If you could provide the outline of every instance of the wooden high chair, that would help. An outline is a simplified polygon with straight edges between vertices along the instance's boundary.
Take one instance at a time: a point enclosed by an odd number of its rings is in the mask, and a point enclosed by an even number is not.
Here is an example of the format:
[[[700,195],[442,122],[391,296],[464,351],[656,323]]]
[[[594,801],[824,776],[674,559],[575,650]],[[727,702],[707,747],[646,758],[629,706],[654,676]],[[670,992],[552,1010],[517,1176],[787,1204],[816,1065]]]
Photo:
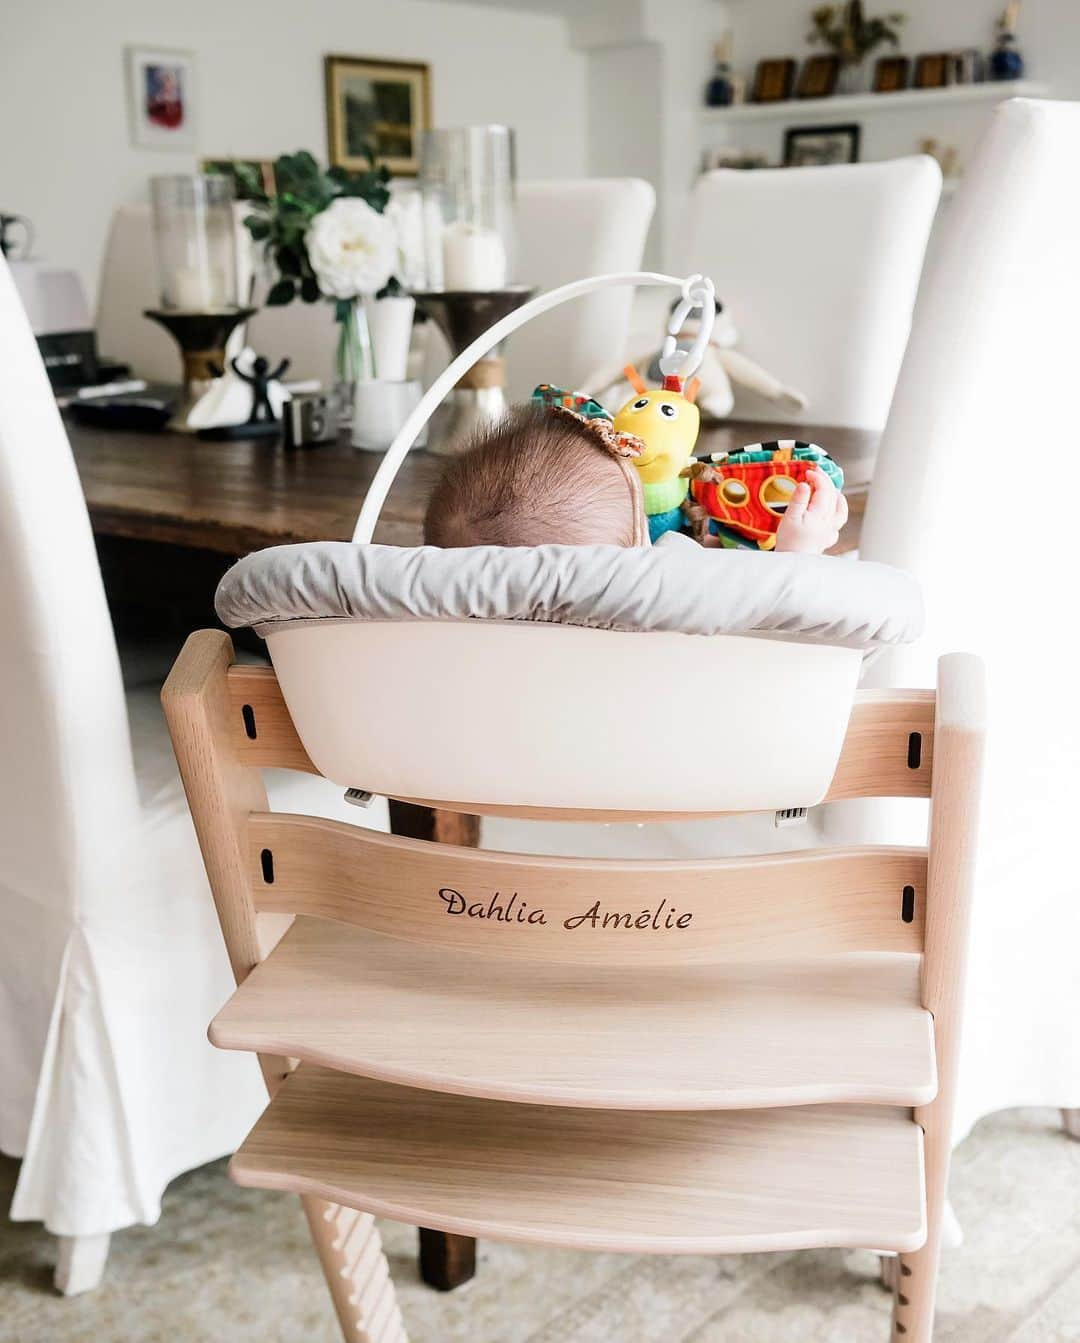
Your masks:
[[[842,1245],[898,1253],[892,1337],[923,1343],[931,1338],[955,1082],[984,729],[982,664],[963,653],[941,659],[937,691],[858,691],[828,800],[876,796],[931,798],[929,849],[868,846],[721,860],[648,861],[537,857],[460,849],[267,810],[261,767],[313,771],[271,669],[236,665],[227,635],[203,630],[187,640],[162,697],[238,987],[210,1029],[215,1045],[258,1052],[271,1102],[230,1166],[238,1184],[299,1192],[347,1343],[400,1343],[406,1336],[373,1218],[379,1215],[452,1233],[604,1251],[716,1254]],[[671,819],[647,811],[607,819]]]

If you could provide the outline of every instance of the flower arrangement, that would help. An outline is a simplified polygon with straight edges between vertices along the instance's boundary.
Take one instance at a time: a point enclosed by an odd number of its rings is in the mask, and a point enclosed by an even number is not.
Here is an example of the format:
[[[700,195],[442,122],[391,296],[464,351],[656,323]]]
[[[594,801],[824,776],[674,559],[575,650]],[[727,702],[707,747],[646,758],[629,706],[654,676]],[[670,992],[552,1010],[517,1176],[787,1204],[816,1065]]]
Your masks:
[[[899,42],[899,29],[906,17],[901,13],[894,12],[870,19],[865,17],[861,0],[851,0],[845,5],[822,5],[811,12],[812,29],[808,36],[810,43],[824,42],[839,58],[844,67],[859,65],[864,58],[882,44],[888,43],[895,47]]]
[[[362,372],[370,350],[360,300],[395,293],[400,289],[395,273],[399,268],[398,231],[390,211],[389,170],[374,165],[363,173],[335,167],[324,170],[308,151],[300,151],[277,158],[274,167],[275,192],[269,195],[256,168],[241,161],[232,165],[239,194],[253,206],[244,223],[254,241],[260,244],[276,276],[266,297],[267,306],[284,306],[297,299],[306,303],[330,300],[341,329],[338,348],[339,382],[351,385]]]

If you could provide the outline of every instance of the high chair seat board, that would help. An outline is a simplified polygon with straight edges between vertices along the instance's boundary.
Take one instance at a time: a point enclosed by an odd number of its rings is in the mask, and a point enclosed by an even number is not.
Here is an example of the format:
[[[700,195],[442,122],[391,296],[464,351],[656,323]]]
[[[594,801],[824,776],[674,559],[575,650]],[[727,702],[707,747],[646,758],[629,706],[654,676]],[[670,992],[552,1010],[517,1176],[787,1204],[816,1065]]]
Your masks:
[[[901,1105],[927,1104],[936,1093],[932,1019],[919,1003],[919,956],[870,954],[753,964],[618,967],[533,963],[523,975],[521,965],[472,952],[430,948],[354,927],[300,917],[267,959],[255,968],[211,1025],[210,1040],[217,1046],[292,1057],[406,1086],[502,1100],[623,1109],[712,1109],[844,1102]]]
[[[417,1091],[303,1064],[283,1084],[230,1165],[232,1177],[243,1185],[311,1194],[392,1219],[454,1233],[609,1252],[712,1254],[845,1246],[912,1252],[926,1239],[921,1129],[901,1110],[840,1107],[685,1113],[633,1112],[518,1105]]]

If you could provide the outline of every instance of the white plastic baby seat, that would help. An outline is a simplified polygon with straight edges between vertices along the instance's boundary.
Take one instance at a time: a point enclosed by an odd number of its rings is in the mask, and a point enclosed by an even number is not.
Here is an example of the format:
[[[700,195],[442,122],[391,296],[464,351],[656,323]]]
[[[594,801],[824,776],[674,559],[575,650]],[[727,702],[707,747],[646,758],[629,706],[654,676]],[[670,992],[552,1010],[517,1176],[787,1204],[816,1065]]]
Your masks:
[[[886,566],[812,556],[710,551],[675,535],[650,548],[540,546],[531,548],[408,549],[367,544],[397,468],[434,406],[472,363],[529,316],[601,283],[683,283],[666,276],[601,276],[542,296],[491,329],[459,357],[429,391],[389,451],[368,494],[353,543],[318,543],[261,550],[230,569],[217,591],[217,614],[229,627],[252,626],[265,638],[294,725],[316,768],[337,783],[395,797],[463,805],[593,811],[715,812],[815,805],[826,795],[839,756],[864,652],[916,638],[922,628],[922,604],[914,580]]]

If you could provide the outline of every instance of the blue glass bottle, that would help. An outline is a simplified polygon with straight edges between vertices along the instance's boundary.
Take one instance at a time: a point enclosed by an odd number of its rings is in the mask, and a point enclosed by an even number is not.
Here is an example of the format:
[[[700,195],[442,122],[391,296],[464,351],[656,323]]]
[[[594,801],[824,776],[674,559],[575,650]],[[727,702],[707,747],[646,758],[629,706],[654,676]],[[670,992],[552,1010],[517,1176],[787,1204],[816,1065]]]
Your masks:
[[[1024,73],[1024,64],[1023,57],[1017,49],[1015,36],[1009,32],[1004,32],[999,35],[995,48],[990,57],[990,72],[992,80],[999,81],[1021,79]]]

